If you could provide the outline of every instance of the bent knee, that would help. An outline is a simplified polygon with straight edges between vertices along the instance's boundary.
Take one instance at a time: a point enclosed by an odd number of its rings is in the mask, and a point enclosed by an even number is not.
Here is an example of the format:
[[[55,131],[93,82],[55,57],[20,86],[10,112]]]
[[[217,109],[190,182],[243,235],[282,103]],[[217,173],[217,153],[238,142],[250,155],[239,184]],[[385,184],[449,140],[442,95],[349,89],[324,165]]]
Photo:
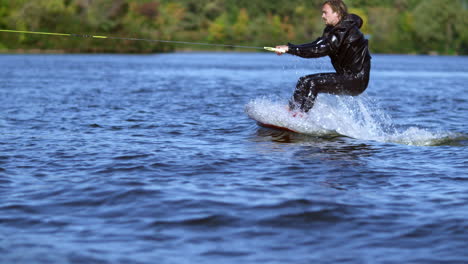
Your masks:
[[[299,78],[297,83],[297,87],[305,87],[307,86],[309,81],[307,77],[308,76],[304,76]]]
[[[366,85],[361,85],[363,86],[356,87],[356,88],[351,90],[350,93],[351,96],[357,96],[361,94],[365,91],[367,87]]]

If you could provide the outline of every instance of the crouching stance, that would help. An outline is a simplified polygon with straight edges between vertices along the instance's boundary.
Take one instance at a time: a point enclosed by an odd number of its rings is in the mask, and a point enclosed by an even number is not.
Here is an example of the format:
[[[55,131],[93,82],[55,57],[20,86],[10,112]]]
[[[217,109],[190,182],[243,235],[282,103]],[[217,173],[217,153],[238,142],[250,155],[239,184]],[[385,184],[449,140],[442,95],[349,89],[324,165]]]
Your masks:
[[[325,93],[339,95],[348,95],[355,96],[361,94],[368,86],[370,70],[371,66],[370,62],[371,58],[368,48],[368,42],[360,31],[363,22],[361,18],[354,14],[348,14],[346,6],[341,0],[327,0],[322,7],[322,16],[326,25],[322,36],[313,42],[300,45],[289,44],[275,47],[290,54],[306,58],[316,58],[325,56],[329,56],[336,71],[335,73],[323,73],[308,75],[300,78],[296,86],[296,89],[289,104],[291,110],[299,109],[304,112],[308,112],[313,107],[315,99],[319,93]],[[277,52],[278,56],[283,53]]]

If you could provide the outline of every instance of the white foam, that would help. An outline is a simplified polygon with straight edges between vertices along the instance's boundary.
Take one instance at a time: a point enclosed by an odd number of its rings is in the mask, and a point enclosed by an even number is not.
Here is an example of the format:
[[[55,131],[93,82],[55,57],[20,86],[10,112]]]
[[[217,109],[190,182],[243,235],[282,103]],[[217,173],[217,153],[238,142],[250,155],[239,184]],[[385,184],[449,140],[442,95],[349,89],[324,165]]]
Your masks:
[[[308,120],[309,116],[299,117],[293,117],[292,113],[288,111],[287,104],[269,99],[265,98],[259,98],[261,99],[256,99],[250,102],[246,105],[245,110],[249,117],[259,122],[266,124],[270,124],[281,127],[285,127],[298,132],[306,134],[312,134],[322,135],[334,132],[321,127],[319,123],[311,122]]]
[[[374,102],[369,97],[365,96],[351,97],[345,96],[320,95],[311,111],[304,117],[295,117],[288,111],[287,102],[283,100],[267,98],[259,98],[251,101],[246,105],[245,110],[248,116],[255,120],[260,122],[288,128],[301,133],[320,136],[330,134],[338,134],[358,139],[397,143],[411,145],[432,145],[437,144],[446,139],[452,137],[447,133],[437,133],[416,127],[411,127],[403,131],[398,131],[390,117]]]

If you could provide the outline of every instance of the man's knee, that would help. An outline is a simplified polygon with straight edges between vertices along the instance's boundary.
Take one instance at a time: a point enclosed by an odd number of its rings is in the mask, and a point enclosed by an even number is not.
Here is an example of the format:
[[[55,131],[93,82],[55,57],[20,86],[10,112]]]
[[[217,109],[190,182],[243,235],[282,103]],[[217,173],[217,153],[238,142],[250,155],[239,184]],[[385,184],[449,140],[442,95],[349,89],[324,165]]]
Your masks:
[[[302,76],[304,77],[300,77],[297,83],[296,88],[301,89],[303,89],[307,87],[308,80],[307,76]]]
[[[302,90],[304,90],[308,91],[319,85],[320,79],[311,77],[309,76],[299,77],[298,83],[296,87]]]

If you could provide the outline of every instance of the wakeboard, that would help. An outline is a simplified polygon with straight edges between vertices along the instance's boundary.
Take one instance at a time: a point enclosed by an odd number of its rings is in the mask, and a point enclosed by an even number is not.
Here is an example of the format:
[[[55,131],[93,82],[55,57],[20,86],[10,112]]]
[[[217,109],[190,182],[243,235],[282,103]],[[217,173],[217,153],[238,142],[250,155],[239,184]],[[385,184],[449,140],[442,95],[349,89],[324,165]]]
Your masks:
[[[246,105],[245,111],[250,118],[256,121],[258,125],[262,127],[285,131],[298,133],[302,133],[301,128],[305,121],[307,114],[301,112],[293,111],[289,110],[289,106],[276,103],[274,105],[270,102],[263,100],[257,100],[253,101]]]
[[[289,132],[300,133],[296,131],[286,127],[270,124],[264,123],[257,121],[257,124],[262,127],[267,128],[273,129],[287,131]]]

